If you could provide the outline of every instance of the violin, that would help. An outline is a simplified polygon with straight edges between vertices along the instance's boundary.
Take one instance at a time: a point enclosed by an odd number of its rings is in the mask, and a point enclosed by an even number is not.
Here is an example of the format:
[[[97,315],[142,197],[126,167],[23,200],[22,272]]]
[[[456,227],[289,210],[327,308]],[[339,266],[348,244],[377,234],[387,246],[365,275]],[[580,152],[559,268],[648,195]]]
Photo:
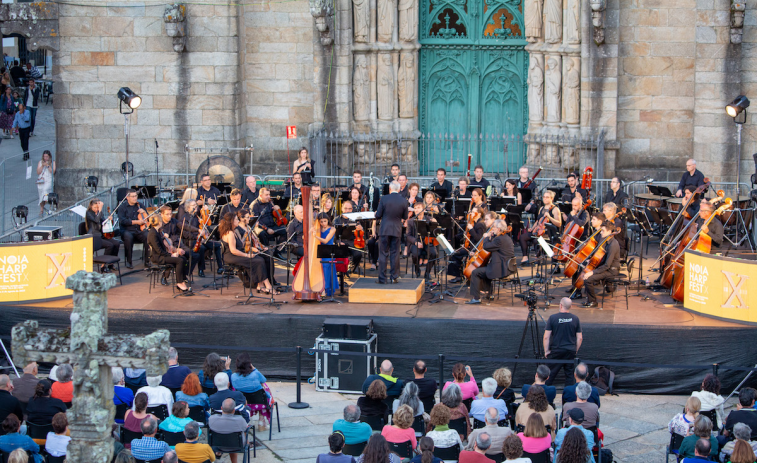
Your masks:
[[[148,207],[147,210],[140,208],[138,211],[138,219],[143,221],[143,223],[140,227],[140,231],[144,231],[148,226],[148,221],[149,217],[153,215],[158,209],[157,207]]]
[[[202,243],[203,236],[205,235],[206,228],[209,224],[210,216],[206,214],[205,218],[200,221],[199,226],[199,230],[198,237],[193,248],[193,252],[197,253]]]
[[[272,212],[273,217],[275,222],[277,226],[283,226],[287,225],[288,221],[284,214],[283,213],[280,209],[274,209]]]
[[[359,249],[364,249],[366,244],[365,241],[364,234],[364,230],[354,230],[353,233],[355,237],[354,242],[354,246]]]
[[[477,211],[472,211],[467,214],[467,225],[471,225],[471,228],[466,228],[465,234],[466,238],[464,247],[467,248],[472,245],[470,238],[470,230],[474,227],[476,222],[480,219],[480,215]]]

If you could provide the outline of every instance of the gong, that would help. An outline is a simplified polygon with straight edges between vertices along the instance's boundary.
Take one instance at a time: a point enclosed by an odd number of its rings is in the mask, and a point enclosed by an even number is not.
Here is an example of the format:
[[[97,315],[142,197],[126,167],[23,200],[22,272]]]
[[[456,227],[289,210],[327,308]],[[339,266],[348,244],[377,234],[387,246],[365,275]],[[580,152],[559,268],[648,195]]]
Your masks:
[[[198,185],[203,175],[210,175],[212,184],[216,186],[219,190],[224,191],[224,187],[228,185],[232,188],[242,189],[244,185],[244,177],[241,167],[230,157],[218,155],[220,156],[211,156],[201,163],[196,173],[196,181]]]

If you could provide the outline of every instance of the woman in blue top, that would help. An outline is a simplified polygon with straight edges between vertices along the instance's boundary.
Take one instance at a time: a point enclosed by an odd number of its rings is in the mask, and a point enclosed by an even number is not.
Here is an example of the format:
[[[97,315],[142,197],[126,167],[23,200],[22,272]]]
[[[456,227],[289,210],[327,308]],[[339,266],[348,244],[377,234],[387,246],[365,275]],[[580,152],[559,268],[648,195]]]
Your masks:
[[[202,406],[204,410],[208,410],[210,408],[208,395],[202,391],[198,375],[194,373],[190,373],[185,379],[179,392],[178,390],[175,395],[176,401],[183,401],[187,403],[189,407],[196,406]]]
[[[43,463],[43,458],[39,454],[40,448],[38,444],[34,442],[30,436],[19,434],[20,426],[20,422],[16,414],[10,413],[2,423],[2,430],[6,434],[0,437],[0,451],[8,455],[18,448],[31,452],[34,463]]]
[[[253,393],[263,389],[268,399],[268,407],[264,404],[248,404],[252,413],[258,411],[270,421],[270,414],[268,410],[272,405],[274,401],[271,393],[266,384],[266,379],[264,375],[252,365],[250,356],[246,353],[240,353],[236,360],[236,371],[232,376],[232,382],[236,390],[246,394]]]
[[[173,404],[171,415],[166,419],[160,423],[159,428],[162,430],[173,433],[183,432],[186,425],[194,420],[188,417],[189,413],[189,405],[183,401],[178,401]],[[199,434],[201,436],[201,429]]]
[[[31,115],[29,111],[27,111],[25,106],[23,103],[18,105],[18,112],[16,112],[12,126],[12,128],[15,128],[19,134],[20,141],[23,152],[23,160],[29,160],[29,140],[31,128]]]
[[[318,215],[319,225],[316,229],[318,234],[315,237],[321,244],[334,245],[335,228],[331,226],[331,216],[325,212]],[[324,276],[324,283],[325,291],[327,296],[332,296],[336,290],[338,284],[335,263],[330,259],[321,259]]]
[[[222,372],[226,372],[230,378],[232,375],[230,368],[231,360],[228,356],[224,358],[220,357],[217,353],[209,353],[205,360],[203,368],[198,375],[201,386],[210,389],[217,389],[214,382],[215,374]]]

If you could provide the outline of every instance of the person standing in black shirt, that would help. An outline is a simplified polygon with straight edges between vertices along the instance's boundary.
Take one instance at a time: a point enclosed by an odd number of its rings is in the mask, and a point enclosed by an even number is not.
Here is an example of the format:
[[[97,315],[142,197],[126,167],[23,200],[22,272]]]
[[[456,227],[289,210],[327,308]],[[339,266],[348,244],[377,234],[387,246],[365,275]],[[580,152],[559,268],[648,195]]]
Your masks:
[[[546,359],[563,359],[569,362],[562,364],[551,364],[549,377],[544,384],[551,386],[562,368],[566,377],[565,386],[572,385],[575,381],[573,374],[573,362],[583,342],[583,337],[579,317],[569,312],[573,302],[568,297],[560,299],[559,312],[551,315],[547,321],[543,338],[543,343]]]
[[[602,225],[598,244],[607,239],[604,245],[605,251],[605,255],[595,269],[584,271],[582,278],[583,278],[587,293],[587,301],[582,307],[591,308],[597,307],[597,290],[604,279],[614,277],[618,275],[620,270],[620,247],[616,239],[612,235],[616,226],[612,221],[606,220]]]
[[[209,206],[217,204],[217,198],[222,194],[216,187],[211,185],[211,179],[209,174],[205,174],[201,176],[201,183],[198,189],[198,198],[202,198],[203,204],[209,205]]]
[[[430,185],[429,190],[434,191],[445,190],[446,192],[445,199],[450,198],[452,194],[453,189],[453,185],[450,181],[446,180],[446,170],[443,168],[438,168],[436,174],[437,181]]]
[[[628,196],[625,192],[621,190],[621,180],[617,177],[612,177],[610,184],[610,189],[606,194],[604,199],[606,203],[611,202],[615,204],[619,207],[628,207]]]
[[[124,244],[126,268],[133,269],[132,259],[134,241],[144,244],[144,259],[145,267],[149,268],[151,266],[150,255],[150,249],[147,245],[147,237],[148,233],[147,228],[141,231],[140,227],[148,224],[138,218],[140,211],[145,212],[142,208],[138,201],[137,191],[129,189],[127,193],[127,199],[126,203],[121,203],[118,207],[117,214],[121,231],[121,236]]]
[[[276,225],[273,215],[273,210],[281,210],[278,206],[273,205],[271,201],[270,192],[267,188],[261,188],[258,199],[252,204],[252,215],[258,218],[257,225],[263,230],[259,235],[262,244],[268,247],[271,242],[275,245],[278,241],[282,241],[287,237],[286,227]],[[281,259],[280,250],[276,249],[274,256]]]
[[[242,194],[242,203],[246,205],[245,207],[250,207],[253,202],[257,199],[259,193],[256,187],[257,180],[254,176],[250,175],[245,178],[245,183],[246,185]]]
[[[482,165],[477,165],[474,170],[474,178],[470,182],[471,188],[480,188],[488,195],[490,191],[487,190],[491,183],[483,177],[484,171]]]
[[[688,185],[692,185],[695,187],[699,187],[705,183],[704,179],[705,179],[704,175],[697,169],[695,159],[689,159],[686,164],[686,170],[683,174],[676,193],[676,197],[682,197],[684,188]]]
[[[577,174],[571,172],[567,177],[567,186],[562,191],[561,198],[563,202],[567,202],[571,201],[573,197],[575,197],[577,193],[581,196],[583,202],[585,203],[588,199],[588,193],[586,190],[579,187],[578,186]]]
[[[391,182],[389,186],[390,194],[382,197],[378,206],[375,217],[381,220],[379,232],[379,271],[377,284],[387,284],[386,274],[387,260],[391,262],[391,270],[389,282],[397,282],[399,278],[400,256],[400,239],[402,235],[403,223],[408,217],[408,202],[399,195],[399,182]]]

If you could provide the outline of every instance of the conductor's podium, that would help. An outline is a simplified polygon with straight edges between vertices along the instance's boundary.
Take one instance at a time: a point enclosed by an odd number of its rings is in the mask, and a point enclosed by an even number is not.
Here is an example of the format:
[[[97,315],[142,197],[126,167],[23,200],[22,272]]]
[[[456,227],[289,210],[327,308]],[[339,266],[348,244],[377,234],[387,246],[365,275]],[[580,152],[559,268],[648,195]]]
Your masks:
[[[349,294],[349,303],[395,304],[417,304],[420,300],[424,292],[425,284],[425,279],[411,279],[401,278],[398,283],[379,285],[376,278],[360,278],[350,287]]]

